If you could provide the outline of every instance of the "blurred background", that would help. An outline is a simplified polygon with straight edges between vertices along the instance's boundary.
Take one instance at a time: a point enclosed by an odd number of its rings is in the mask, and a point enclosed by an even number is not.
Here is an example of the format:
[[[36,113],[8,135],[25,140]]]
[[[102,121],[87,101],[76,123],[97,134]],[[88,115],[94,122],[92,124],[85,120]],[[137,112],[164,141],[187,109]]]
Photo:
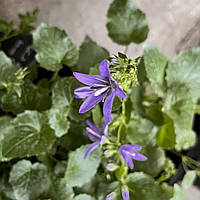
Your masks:
[[[112,0],[35,0],[0,0],[0,17],[7,20],[13,20],[16,25],[18,22],[17,13],[23,13],[39,6],[40,12],[37,24],[44,22],[51,25],[55,25],[65,30],[77,45],[80,45],[86,34],[90,35],[92,39],[102,46],[108,49],[111,53],[115,53],[119,51],[123,51],[124,47],[113,43],[107,35],[107,31],[105,26],[106,22],[106,13]],[[150,28],[150,32],[148,38],[145,43],[152,44],[158,47],[171,59],[180,49],[186,48],[189,46],[197,46],[200,40],[200,20],[200,1],[198,0],[140,0],[134,0],[137,7],[138,7],[146,13]],[[128,53],[130,57],[135,57],[141,54],[142,50],[142,45],[131,44]]]
[[[112,0],[0,0],[0,18],[10,21],[13,21],[16,26],[19,23],[17,13],[24,13],[27,11],[31,11],[37,6],[40,10],[38,20],[36,24],[37,25],[43,22],[53,25],[65,30],[77,46],[80,46],[86,35],[88,35],[100,45],[109,50],[111,54],[115,54],[119,51],[124,51],[125,47],[114,44],[107,35],[106,25],[106,13]],[[147,18],[150,28],[150,32],[147,40],[142,44],[153,44],[162,50],[170,59],[181,50],[200,45],[200,0],[134,0],[134,2],[142,11],[146,13]],[[128,55],[133,58],[141,54],[142,52],[142,45],[130,44],[128,51]],[[200,191],[194,187],[185,192],[186,194],[186,200],[200,200]]]

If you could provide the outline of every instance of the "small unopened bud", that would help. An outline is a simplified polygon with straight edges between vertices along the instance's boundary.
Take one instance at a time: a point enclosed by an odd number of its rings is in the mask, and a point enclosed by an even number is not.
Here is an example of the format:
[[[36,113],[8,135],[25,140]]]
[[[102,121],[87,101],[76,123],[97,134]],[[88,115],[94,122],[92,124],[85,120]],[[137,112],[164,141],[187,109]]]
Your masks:
[[[115,193],[113,192],[111,193],[106,196],[106,200],[110,200],[114,199],[115,195]]]
[[[119,166],[115,164],[111,163],[109,163],[108,165],[107,163],[106,169],[109,171],[116,171],[114,170],[118,169]]]
[[[110,63],[111,65],[115,65],[119,64],[119,61],[115,58],[111,58]]]
[[[111,157],[115,152],[116,154],[116,150],[107,150],[103,152],[105,153],[104,154],[106,158],[107,158]]]

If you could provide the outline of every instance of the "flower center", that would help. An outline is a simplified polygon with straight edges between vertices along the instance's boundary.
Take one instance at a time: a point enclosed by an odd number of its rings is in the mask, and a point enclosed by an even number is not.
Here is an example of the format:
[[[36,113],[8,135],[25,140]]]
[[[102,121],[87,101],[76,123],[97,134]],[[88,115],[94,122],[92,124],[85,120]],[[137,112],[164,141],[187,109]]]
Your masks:
[[[105,93],[104,99],[117,89],[116,83],[111,79],[105,80],[99,78],[95,78],[98,80],[102,82],[103,83],[97,84],[94,85],[98,87],[99,88],[94,88],[95,91],[94,96],[98,96],[102,94],[103,93]]]

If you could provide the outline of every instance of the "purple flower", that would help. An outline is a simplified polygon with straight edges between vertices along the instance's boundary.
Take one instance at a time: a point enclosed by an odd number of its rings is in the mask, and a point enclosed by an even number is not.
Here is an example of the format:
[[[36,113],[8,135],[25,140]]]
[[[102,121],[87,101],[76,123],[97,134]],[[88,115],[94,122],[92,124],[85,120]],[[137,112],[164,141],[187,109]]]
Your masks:
[[[132,170],[134,167],[132,160],[132,158],[139,161],[143,161],[148,160],[146,159],[148,158],[143,155],[135,151],[136,150],[138,150],[142,148],[141,146],[137,145],[131,145],[128,144],[120,146],[120,152],[122,156],[125,161],[126,164],[129,165],[129,166]]]
[[[121,192],[123,200],[129,200],[129,192],[127,187],[126,186],[122,186],[121,188]]]
[[[100,64],[99,69],[101,75],[89,75],[76,72],[73,73],[76,79],[88,86],[78,88],[74,90],[75,95],[76,93],[76,98],[87,98],[82,104],[79,109],[79,113],[83,113],[88,111],[101,101],[103,100],[104,102],[103,109],[103,113],[106,120],[106,124],[112,121],[111,114],[112,106],[115,95],[122,98],[126,98],[126,94],[120,89],[117,83],[111,75],[109,69],[109,65],[107,60],[105,60]]]
[[[86,159],[89,154],[97,147],[101,144],[103,144],[106,140],[107,131],[107,127],[108,126],[104,127],[104,131],[102,130],[98,127],[94,125],[94,124],[87,120],[86,122],[88,126],[86,129],[86,133],[89,139],[95,143],[92,143],[88,148],[86,152],[85,151],[84,159]]]

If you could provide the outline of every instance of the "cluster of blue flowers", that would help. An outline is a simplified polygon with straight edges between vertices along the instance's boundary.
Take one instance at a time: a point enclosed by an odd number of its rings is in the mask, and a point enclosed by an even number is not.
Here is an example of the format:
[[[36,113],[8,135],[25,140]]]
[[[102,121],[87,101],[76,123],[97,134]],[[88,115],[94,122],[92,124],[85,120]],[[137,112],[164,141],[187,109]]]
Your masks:
[[[88,120],[86,122],[88,126],[86,129],[86,133],[88,137],[93,142],[89,147],[85,153],[84,158],[86,159],[89,154],[97,147],[107,142],[108,128],[109,125],[112,120],[111,115],[112,107],[115,96],[122,98],[126,98],[126,94],[121,90],[115,79],[111,76],[109,68],[109,64],[107,60],[105,60],[99,65],[99,70],[101,75],[89,75],[76,72],[73,73],[76,79],[87,86],[82,87],[78,88],[74,91],[76,98],[86,98],[80,107],[79,113],[83,113],[88,111],[94,107],[97,104],[102,101],[104,102],[103,107],[103,112],[105,120],[104,126],[103,130],[96,126]],[[143,155],[135,151],[141,149],[141,146],[135,145],[126,144],[122,145],[118,149],[126,164],[133,170],[134,166],[132,160],[133,159],[140,161],[144,161],[148,159]],[[122,185],[121,192],[123,200],[129,200],[129,193],[127,185]],[[116,194],[113,192],[107,195],[106,200],[112,200]],[[108,163],[107,168],[111,168],[114,166]]]

